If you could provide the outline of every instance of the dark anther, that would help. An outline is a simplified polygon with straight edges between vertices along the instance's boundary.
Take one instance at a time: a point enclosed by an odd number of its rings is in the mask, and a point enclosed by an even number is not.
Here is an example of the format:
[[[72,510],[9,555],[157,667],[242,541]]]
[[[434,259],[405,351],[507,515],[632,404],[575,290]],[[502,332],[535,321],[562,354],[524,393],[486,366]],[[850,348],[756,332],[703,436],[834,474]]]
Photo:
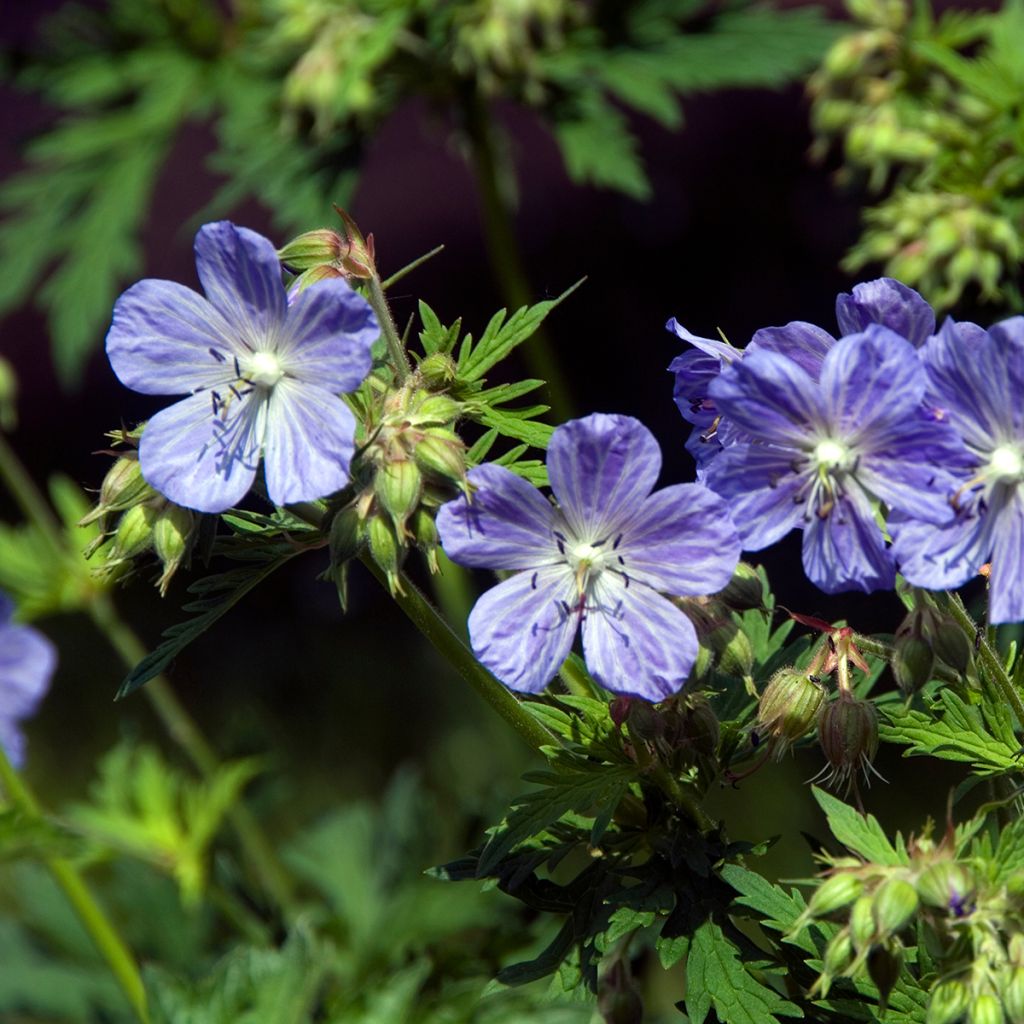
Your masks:
[[[538,573],[534,572],[531,578],[531,589],[536,590],[537,588]]]
[[[217,361],[222,363],[226,361],[226,357],[216,349],[211,346],[208,350],[209,352]]]
[[[613,543],[613,550],[617,549],[623,539],[624,535],[620,533],[615,539]]]

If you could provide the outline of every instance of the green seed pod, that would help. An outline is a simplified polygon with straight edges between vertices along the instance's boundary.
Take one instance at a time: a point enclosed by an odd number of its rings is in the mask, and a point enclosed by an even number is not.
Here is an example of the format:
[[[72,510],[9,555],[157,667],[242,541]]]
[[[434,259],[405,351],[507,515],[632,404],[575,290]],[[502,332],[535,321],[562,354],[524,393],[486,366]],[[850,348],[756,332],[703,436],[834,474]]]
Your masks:
[[[436,352],[425,357],[419,365],[417,372],[420,378],[429,389],[436,390],[448,387],[456,380],[456,365],[449,354],[441,352]]]
[[[947,980],[936,985],[931,992],[925,1024],[952,1024],[961,1019],[966,1012],[970,1003],[970,991],[966,985],[957,980]]]
[[[873,703],[842,694],[823,708],[818,725],[819,744],[838,781],[848,779],[854,770],[867,767],[876,755],[878,744],[878,715]]]
[[[881,1006],[884,1010],[888,998],[900,976],[904,960],[904,952],[901,944],[896,938],[890,938],[886,942],[872,947],[867,958],[867,971],[871,980],[879,990]]]
[[[854,948],[860,953],[872,945],[876,937],[876,928],[873,910],[873,899],[869,896],[861,896],[854,903],[850,915],[850,933]]]
[[[891,935],[906,926],[917,911],[919,903],[917,891],[909,881],[901,878],[889,878],[880,885],[873,895],[873,909],[876,926],[880,935]]]
[[[463,404],[447,395],[439,394],[431,394],[418,404],[413,415],[414,422],[418,425],[433,424],[443,426],[453,423],[461,414]]]
[[[403,592],[399,580],[399,572],[405,553],[404,547],[400,545],[389,521],[379,515],[374,515],[367,522],[366,529],[370,552],[377,565],[385,572],[389,588],[393,596]]]
[[[1017,967],[1024,967],[1024,933],[1015,932],[1010,938],[1007,948],[1007,953],[1010,963]]]
[[[332,566],[340,566],[356,555],[363,545],[362,525],[363,521],[360,516],[355,504],[349,504],[337,512],[331,523],[329,538],[329,547]]]
[[[686,706],[681,708],[680,740],[698,753],[707,756],[713,756],[718,748],[721,729],[720,722],[710,703],[706,698],[697,695],[689,698]]]
[[[1002,1006],[999,1000],[994,994],[986,992],[975,996],[969,1008],[968,1017],[969,1024],[1004,1024],[1004,1015]]]
[[[161,596],[165,596],[167,588],[172,578],[179,567],[187,562],[193,544],[193,533],[196,520],[195,514],[189,510],[169,502],[159,512],[153,525],[153,545],[157,556],[161,562],[164,570],[158,582]]]
[[[1003,976],[1004,980],[1001,991],[1002,1001],[1006,1014],[1012,1024],[1024,1024],[1024,967],[1017,966],[1004,971]]]
[[[939,613],[933,613],[924,620],[924,627],[927,638],[931,643],[935,654],[938,659],[961,674],[965,673],[970,666],[973,656],[973,642],[964,632],[962,627],[950,616]]]
[[[431,573],[436,574],[440,571],[437,558],[438,544],[438,536],[434,516],[426,509],[421,506],[413,514],[409,522],[409,526],[416,545],[423,551],[427,559]]]
[[[381,505],[390,515],[396,531],[400,537],[406,536],[406,521],[418,505],[422,489],[422,475],[414,461],[406,459],[394,459],[386,461],[379,467],[374,479],[374,491]]]
[[[908,698],[918,691],[931,679],[934,669],[935,656],[931,646],[921,635],[915,632],[907,632],[896,636],[892,666],[892,672],[902,693]]]
[[[964,905],[970,901],[975,888],[974,881],[968,868],[955,861],[943,860],[930,865],[917,877],[915,884],[916,890],[922,902],[930,906],[950,911],[956,916],[963,912]]]
[[[80,521],[79,526],[88,525],[110,512],[122,511],[138,504],[150,501],[156,497],[156,493],[144,479],[136,453],[132,452],[116,459],[108,471],[101,485],[97,506]]]
[[[854,953],[852,940],[848,929],[844,929],[835,935],[826,948],[823,959],[823,964],[826,972],[831,976],[838,976],[843,974],[850,964]]]
[[[287,243],[278,253],[279,260],[291,270],[304,271],[339,260],[347,253],[348,243],[337,233],[329,229],[318,229],[301,234]]]
[[[764,590],[763,583],[755,568],[748,563],[739,562],[728,585],[715,596],[730,609],[741,611],[762,608],[764,601]]]
[[[414,449],[413,458],[424,474],[458,483],[463,485],[466,475],[465,446],[456,433],[445,428],[438,427],[429,429]]]
[[[780,742],[781,750],[806,734],[813,726],[820,712],[825,696],[824,688],[806,674],[792,668],[784,668],[775,673],[760,697],[757,715],[757,731]]]
[[[122,516],[116,531],[109,560],[131,559],[151,549],[153,545],[154,524],[158,514],[157,509],[151,505],[135,505],[127,510]]]
[[[816,889],[810,900],[808,909],[816,917],[826,916],[848,905],[862,895],[864,888],[863,880],[850,872],[842,872],[827,879]]]
[[[753,669],[754,659],[753,649],[749,639],[743,630],[735,628],[724,645],[718,652],[717,667],[724,674],[739,678],[749,675]]]

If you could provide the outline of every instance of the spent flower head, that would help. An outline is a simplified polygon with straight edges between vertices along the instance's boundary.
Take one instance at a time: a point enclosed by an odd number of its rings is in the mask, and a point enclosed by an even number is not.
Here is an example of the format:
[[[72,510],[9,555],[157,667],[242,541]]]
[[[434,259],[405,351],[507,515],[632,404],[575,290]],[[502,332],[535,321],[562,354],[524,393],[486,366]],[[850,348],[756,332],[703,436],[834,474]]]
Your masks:
[[[268,494],[275,505],[316,499],[337,491],[347,483],[354,446],[355,419],[338,394],[356,389],[371,367],[370,345],[380,332],[369,304],[341,279],[326,280],[306,289],[289,304],[273,244],[258,234],[225,221],[202,226],[195,240],[197,269],[206,297],[174,282],[146,279],[132,286],[117,301],[106,345],[113,370],[125,385],[144,394],[189,394],[186,398],[153,416],[145,427],[139,453],[143,475],[148,483],[178,505],[204,512],[221,512],[240,501],[252,486],[262,455]]]
[[[0,592],[0,745],[13,765],[19,768],[24,761],[25,740],[20,728],[22,722],[34,715],[47,691],[56,665],[56,652],[51,642],[33,627],[12,623],[13,603]]]
[[[596,413],[555,429],[548,452],[548,471],[556,505],[514,472],[489,464],[470,471],[473,495],[448,503],[439,512],[437,523],[443,547],[453,561],[473,567],[520,571],[482,596],[471,613],[469,627],[473,648],[480,661],[511,689],[537,693],[547,685],[570,652],[578,627],[582,625],[585,660],[596,680],[611,692],[660,701],[682,689],[697,656],[698,642],[692,622],[662,594],[698,595],[716,592],[729,582],[738,560],[738,538],[723,502],[700,484],[674,485],[651,494],[661,466],[660,451],[651,433],[636,418]]]

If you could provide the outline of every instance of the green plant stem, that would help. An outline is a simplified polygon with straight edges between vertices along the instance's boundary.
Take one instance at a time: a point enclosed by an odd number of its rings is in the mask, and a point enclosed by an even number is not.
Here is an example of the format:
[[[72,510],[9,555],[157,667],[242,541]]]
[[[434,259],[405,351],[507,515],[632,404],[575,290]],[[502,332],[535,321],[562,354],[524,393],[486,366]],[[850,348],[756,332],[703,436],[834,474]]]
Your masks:
[[[972,619],[959,595],[955,593],[948,593],[948,607],[953,617],[968,636],[972,638],[991,682],[996,686],[1004,700],[1011,706],[1019,724],[1024,728],[1024,701],[1009,677],[1002,661],[984,633]]]
[[[489,258],[505,303],[513,310],[531,304],[532,292],[520,253],[508,205],[500,187],[501,168],[495,140],[494,129],[485,100],[474,90],[465,95],[462,105],[472,156],[472,165],[480,199],[486,246]],[[522,348],[530,375],[546,380],[553,417],[560,422],[573,416],[571,394],[546,334],[541,328]]]
[[[519,701],[481,665],[444,619],[408,578],[404,574],[399,577],[403,592],[393,595],[396,602],[426,638],[476,691],[513,729],[520,737],[536,750],[557,744],[557,740],[521,706]],[[381,584],[387,586],[385,574],[367,554],[360,558]]]
[[[132,953],[94,896],[78,870],[64,858],[46,857],[44,863],[111,971],[139,1021],[147,1024],[149,1017],[145,989]],[[0,783],[12,805],[28,818],[41,821],[42,816],[38,803],[26,784],[14,769],[0,745]]]
[[[289,876],[280,864],[272,846],[248,808],[243,805],[235,805],[227,815],[237,834],[245,855],[269,897],[275,901],[289,921],[296,913]],[[80,561],[80,556],[71,552],[60,524],[2,433],[0,431],[0,476],[20,506],[27,520],[34,524],[59,557]],[[168,733],[192,761],[202,776],[209,779],[219,767],[219,759],[195,722],[178,700],[166,677],[158,676],[145,689],[147,697]],[[85,610],[128,668],[134,667],[147,653],[144,646],[118,614],[108,594],[97,591],[87,602]]]
[[[375,272],[368,280],[369,302],[377,317],[399,385],[404,383],[410,375],[410,366],[405,349],[397,330],[378,276]]]
[[[227,812],[228,819],[236,833],[244,855],[266,893],[281,910],[286,920],[293,921],[297,913],[290,878],[280,863],[273,847],[249,808],[243,804],[235,804]],[[189,758],[201,776],[209,781],[220,767],[220,759],[195,722],[181,703],[167,679],[161,675],[152,680],[143,688],[153,708],[167,732]],[[121,658],[127,668],[133,668],[148,653],[140,640],[118,615],[112,601],[106,594],[100,594],[90,604],[88,610],[92,620]]]

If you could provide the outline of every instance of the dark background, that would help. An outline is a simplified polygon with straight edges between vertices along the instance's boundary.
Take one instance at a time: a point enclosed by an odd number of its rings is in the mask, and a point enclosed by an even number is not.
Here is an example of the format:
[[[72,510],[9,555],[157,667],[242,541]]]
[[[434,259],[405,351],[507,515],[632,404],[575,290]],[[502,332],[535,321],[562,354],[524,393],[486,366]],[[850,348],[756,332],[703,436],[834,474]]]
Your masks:
[[[665,368],[682,347],[662,326],[671,315],[702,336],[721,329],[740,346],[760,327],[804,319],[834,330],[834,296],[855,284],[837,265],[857,236],[863,193],[836,188],[831,167],[809,162],[808,107],[800,85],[780,91],[734,91],[688,98],[685,129],[674,134],[635,116],[655,199],[646,204],[568,182],[554,143],[532,114],[508,105],[497,112],[512,141],[520,195],[515,225],[536,297],[555,296],[584,275],[588,280],[547,321],[579,412],[620,412],[640,417],[660,440],[666,461],[661,485],[693,478],[693,466],[683,446],[687,430],[672,401],[672,379]],[[443,799],[487,815],[521,787],[516,775],[530,760],[501,722],[433,654],[358,566],[353,573],[351,611],[342,618],[332,586],[315,581],[325,559],[312,553],[272,579],[176,661],[170,677],[223,755],[271,751],[272,769],[253,791],[282,832],[338,800],[379,790],[400,762],[420,765]],[[351,213],[376,238],[379,267],[385,276],[441,242],[446,251],[399,283],[390,297],[401,326],[424,298],[446,323],[461,315],[466,328],[476,334],[502,302],[487,265],[473,180],[443,117],[412,101],[393,114],[369,150]],[[20,425],[13,441],[38,482],[59,468],[88,489],[98,487],[107,463],[89,453],[103,446],[103,431],[140,419],[166,403],[130,393],[115,380],[99,348],[78,391],[68,394],[56,385],[42,315],[26,309],[4,322],[0,350],[16,367],[21,382]],[[95,758],[123,732],[160,736],[142,696],[111,704],[123,668],[84,619],[68,617],[43,623],[63,653],[53,692],[31,730],[32,772],[53,802],[81,791]],[[191,251],[194,212],[211,196],[217,180],[203,167],[213,141],[201,125],[183,131],[160,180],[145,231],[146,275],[197,285]],[[812,750],[717,798],[733,835],[758,840],[776,831],[823,830],[802,781],[818,770],[821,755]],[[799,535],[779,547],[751,558],[766,564],[781,603],[808,614],[847,619],[860,630],[894,631],[901,609],[893,594],[828,597],[808,586],[799,567]],[[949,780],[885,752],[880,770],[900,785],[873,789],[869,804],[890,822],[919,828],[925,812],[943,818]],[[164,601],[141,579],[118,598],[125,614],[148,644],[180,617],[186,581],[176,580]],[[30,96],[4,89],[1,171],[17,169],[19,145],[53,116]],[[47,4],[6,12],[7,41],[26,47]],[[232,219],[273,237],[267,210],[251,204],[233,211]],[[0,513],[16,517],[6,497],[0,494]],[[526,371],[512,364],[502,371],[512,380]],[[903,821],[890,801],[912,809]]]

